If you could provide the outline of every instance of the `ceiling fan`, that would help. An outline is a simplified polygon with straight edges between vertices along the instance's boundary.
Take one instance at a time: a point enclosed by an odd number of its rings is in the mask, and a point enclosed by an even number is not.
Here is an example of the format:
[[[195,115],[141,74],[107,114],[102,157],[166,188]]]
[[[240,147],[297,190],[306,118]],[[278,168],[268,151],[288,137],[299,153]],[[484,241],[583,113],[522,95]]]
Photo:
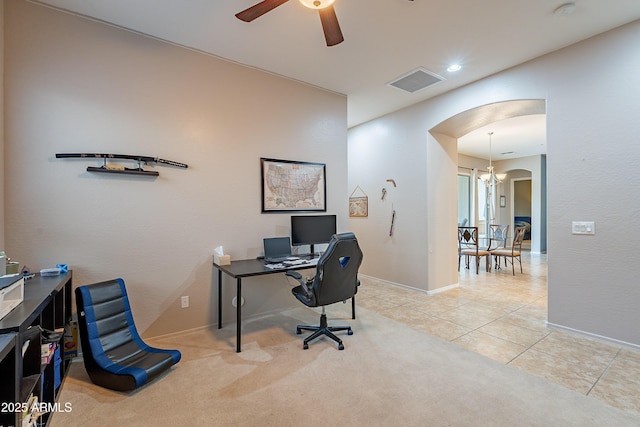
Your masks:
[[[305,6],[312,9],[318,10],[326,41],[327,46],[334,46],[344,41],[344,40],[333,5],[336,0],[298,0]],[[290,0],[265,0],[234,15],[239,19],[246,22],[250,22]]]

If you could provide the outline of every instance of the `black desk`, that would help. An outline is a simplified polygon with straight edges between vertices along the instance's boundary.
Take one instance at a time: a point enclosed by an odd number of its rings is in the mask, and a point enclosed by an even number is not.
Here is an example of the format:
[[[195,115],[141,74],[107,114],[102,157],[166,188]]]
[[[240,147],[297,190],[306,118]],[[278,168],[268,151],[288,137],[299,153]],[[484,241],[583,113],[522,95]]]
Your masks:
[[[292,270],[299,270],[316,268],[316,264],[302,264],[286,268],[281,268],[271,269],[266,267],[263,259],[249,259],[233,261],[228,265],[219,265],[214,262],[213,265],[218,271],[218,329],[222,328],[222,272],[236,279],[237,288],[236,293],[236,314],[237,318],[236,329],[237,340],[236,345],[236,352],[241,352],[241,308],[242,278],[256,276],[282,273]],[[352,298],[352,317],[355,318],[355,298]]]

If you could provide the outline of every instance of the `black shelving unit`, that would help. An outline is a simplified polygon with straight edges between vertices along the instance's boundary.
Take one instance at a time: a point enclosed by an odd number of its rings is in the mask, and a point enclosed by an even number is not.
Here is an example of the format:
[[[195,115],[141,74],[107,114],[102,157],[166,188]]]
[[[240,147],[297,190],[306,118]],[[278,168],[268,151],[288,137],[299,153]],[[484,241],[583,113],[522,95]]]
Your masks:
[[[50,363],[43,364],[41,356],[42,335],[39,327],[49,330],[63,329],[71,320],[72,271],[60,275],[45,277],[38,275],[31,279],[25,280],[24,289],[24,300],[0,321],[0,404],[5,404],[5,408],[10,409],[27,402],[31,395],[37,396],[39,402],[48,407],[53,407],[58,397],[62,383],[66,375],[70,360],[64,360],[64,336],[56,343],[62,362],[57,364],[52,356]],[[0,426],[22,426],[22,411],[6,412],[0,412]],[[47,426],[53,413],[46,412],[36,421],[35,425]]]
[[[7,426],[15,424],[15,415],[9,411],[13,399],[17,392],[16,374],[18,370],[18,342],[16,333],[8,333],[0,335],[0,377],[2,380],[2,385],[0,388],[0,402],[8,405],[0,411],[0,425]],[[5,385],[5,379],[9,381]]]

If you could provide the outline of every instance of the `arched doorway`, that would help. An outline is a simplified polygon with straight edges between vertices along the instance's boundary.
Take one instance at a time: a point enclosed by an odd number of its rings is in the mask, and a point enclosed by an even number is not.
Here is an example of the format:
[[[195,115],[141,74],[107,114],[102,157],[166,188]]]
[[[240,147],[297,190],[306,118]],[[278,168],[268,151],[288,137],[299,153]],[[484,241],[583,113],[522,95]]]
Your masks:
[[[480,130],[494,123],[524,116],[544,116],[546,112],[545,100],[513,100],[484,105],[463,112],[451,117],[432,128],[430,132],[435,139],[444,144],[450,143],[451,138],[459,139],[475,131]],[[499,172],[504,172],[521,169],[529,171],[532,184],[532,202],[531,223],[532,233],[531,248],[533,252],[546,252],[546,155],[537,155],[517,159],[499,160],[501,169],[495,168]],[[496,193],[497,217],[500,223],[511,224],[511,232],[514,225],[512,198],[510,189],[511,183],[508,177],[506,181]],[[480,159],[476,159],[464,167],[459,169],[459,175],[470,174],[479,174],[486,170],[487,163]],[[470,224],[477,225],[478,219],[478,207],[475,213],[471,212]],[[471,195],[472,204],[479,201],[477,193]],[[438,137],[445,134],[448,138]]]

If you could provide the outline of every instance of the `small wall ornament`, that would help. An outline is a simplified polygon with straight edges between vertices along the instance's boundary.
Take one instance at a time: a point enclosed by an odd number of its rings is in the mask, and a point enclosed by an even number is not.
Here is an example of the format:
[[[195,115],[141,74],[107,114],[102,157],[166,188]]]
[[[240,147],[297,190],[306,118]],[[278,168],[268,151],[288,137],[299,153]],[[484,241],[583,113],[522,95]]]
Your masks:
[[[394,228],[396,216],[396,211],[392,202],[391,222],[389,230],[389,235],[391,238],[394,234]],[[397,185],[394,179],[387,179],[386,182],[393,184],[393,187],[397,187]],[[382,201],[384,202],[387,192],[386,188],[383,188],[382,193]]]
[[[353,218],[364,217],[368,217],[368,197],[360,187],[356,185],[356,187],[349,197],[349,217],[355,217]],[[354,195],[359,191],[362,195]]]

